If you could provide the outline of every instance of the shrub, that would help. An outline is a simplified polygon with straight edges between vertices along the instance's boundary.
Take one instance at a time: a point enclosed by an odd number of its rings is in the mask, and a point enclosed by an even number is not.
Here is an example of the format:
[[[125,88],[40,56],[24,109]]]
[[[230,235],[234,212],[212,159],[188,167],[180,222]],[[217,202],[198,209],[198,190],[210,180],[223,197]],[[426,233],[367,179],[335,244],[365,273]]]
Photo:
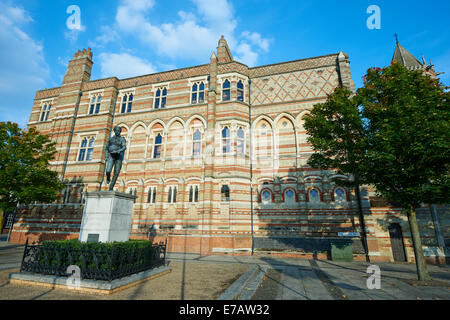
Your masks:
[[[150,241],[142,240],[132,240],[125,242],[103,243],[88,243],[75,240],[43,241],[39,247],[38,254],[31,270],[26,271],[65,276],[67,268],[72,265],[76,265],[80,267],[82,278],[89,279],[98,279],[109,280],[149,269],[160,262],[158,255],[160,251]]]

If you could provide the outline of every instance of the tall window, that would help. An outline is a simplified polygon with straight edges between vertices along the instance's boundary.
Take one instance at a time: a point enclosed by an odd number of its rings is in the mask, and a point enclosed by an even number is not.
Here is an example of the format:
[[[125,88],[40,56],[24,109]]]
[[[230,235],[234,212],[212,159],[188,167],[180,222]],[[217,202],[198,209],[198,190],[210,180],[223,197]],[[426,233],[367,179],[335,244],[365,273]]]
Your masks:
[[[177,187],[175,186],[170,186],[168,190],[168,203],[176,203],[177,199]]]
[[[241,128],[239,128],[237,132],[237,154],[240,155],[244,155],[245,151],[245,133],[243,129]]]
[[[308,194],[309,196],[309,202],[320,202],[320,194],[318,190],[316,189],[311,189]]]
[[[147,203],[152,203],[152,204],[156,203],[156,193],[157,187],[155,186],[153,186],[148,189],[147,199]]]
[[[223,185],[221,189],[221,201],[224,202],[229,202],[230,200],[230,190],[228,186],[229,185]]]
[[[159,132],[158,134],[155,138],[154,147],[153,159],[157,159],[161,158],[162,142],[163,139],[161,134]]]
[[[191,185],[189,189],[189,202],[192,203],[197,203],[199,198],[199,186],[195,185],[196,186]]]
[[[244,85],[242,81],[239,81],[237,84],[237,100],[243,102],[244,102]]]
[[[96,114],[98,114],[100,109],[101,99],[102,101],[102,96],[100,95],[96,96],[94,96],[92,97],[90,106],[89,110],[89,114],[91,115],[95,113]]]
[[[290,204],[292,204],[296,202],[295,196],[295,192],[291,189],[289,189],[285,191],[284,196],[285,203]]]
[[[341,188],[336,188],[334,192],[334,201],[339,202],[346,201],[346,192]]]
[[[88,161],[92,160],[95,143],[95,139],[93,138],[87,139],[89,138],[84,138],[81,143],[78,159],[78,161]]]
[[[195,83],[192,87],[192,98],[191,100],[192,104],[197,104],[204,103],[205,101],[205,86],[203,82],[198,82],[200,83]]]
[[[230,83],[228,79],[226,79],[223,84],[222,87],[222,101],[229,101],[230,99]]]
[[[132,111],[132,105],[133,99],[134,97],[132,93],[128,93],[130,94],[124,94],[122,101],[121,113],[128,113]]]
[[[272,201],[272,194],[269,190],[265,189],[267,190],[263,190],[261,194],[261,202],[265,204],[273,202]]]
[[[193,155],[196,156],[201,155],[202,134],[200,131],[200,130],[197,129],[193,135]]]
[[[222,152],[225,153],[230,153],[231,151],[231,144],[230,131],[227,125],[222,131]]]
[[[47,121],[49,117],[49,114],[51,110],[52,105],[50,104],[44,104],[43,108],[42,108],[40,120],[41,122],[43,121]]]
[[[155,95],[155,102],[154,109],[160,109],[165,108],[166,104],[167,96],[167,88],[158,88]]]

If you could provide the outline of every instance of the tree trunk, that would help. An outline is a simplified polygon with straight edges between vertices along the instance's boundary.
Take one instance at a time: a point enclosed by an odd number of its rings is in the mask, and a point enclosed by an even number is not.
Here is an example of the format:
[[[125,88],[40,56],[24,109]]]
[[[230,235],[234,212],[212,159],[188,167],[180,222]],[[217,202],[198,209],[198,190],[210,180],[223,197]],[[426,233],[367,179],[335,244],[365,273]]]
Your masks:
[[[418,225],[416,217],[415,208],[409,206],[407,209],[408,218],[410,227],[411,236],[413,244],[416,263],[418,278],[421,281],[426,281],[431,280],[427,268],[423,252],[422,244]]]

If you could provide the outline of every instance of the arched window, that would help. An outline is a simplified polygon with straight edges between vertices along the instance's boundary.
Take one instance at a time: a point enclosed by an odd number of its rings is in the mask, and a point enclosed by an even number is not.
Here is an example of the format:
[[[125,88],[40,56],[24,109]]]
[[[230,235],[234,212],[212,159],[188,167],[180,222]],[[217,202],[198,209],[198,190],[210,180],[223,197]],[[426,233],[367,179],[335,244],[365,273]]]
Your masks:
[[[196,202],[196,204],[199,200],[199,186],[195,186],[194,197],[194,202]]]
[[[230,200],[230,190],[228,186],[229,185],[223,185],[221,189],[221,201],[224,202],[229,202]]]
[[[296,201],[295,196],[295,192],[291,189],[287,189],[284,194],[284,199],[285,203],[290,204],[294,204]]]
[[[205,101],[205,84],[202,82],[196,82],[192,87],[192,98],[191,100],[192,104],[197,104],[204,103]]]
[[[89,113],[90,115],[94,114],[98,114],[99,113],[102,96],[101,95],[97,95],[92,97],[90,106]]]
[[[201,155],[202,136],[202,133],[198,129],[194,132],[193,137],[193,154],[194,156]]]
[[[147,196],[147,203],[152,203],[152,204],[156,203],[156,186],[154,186],[149,188]]]
[[[342,188],[336,188],[334,191],[334,201],[337,202],[342,202],[347,200],[346,195],[346,193],[344,189]]]
[[[242,81],[240,80],[237,84],[237,100],[243,102],[244,102],[244,85]]]
[[[78,161],[84,161],[85,159],[86,150],[87,144],[87,138],[84,138],[82,141],[80,148],[79,154]]]
[[[170,186],[168,190],[168,203],[176,203],[177,199],[177,187],[175,186]]]
[[[161,134],[159,132],[155,138],[154,145],[153,159],[157,159],[161,158],[162,144],[163,139]]]
[[[226,79],[223,84],[222,87],[222,101],[230,101],[230,83],[228,79]]]
[[[192,203],[197,203],[199,198],[199,187],[196,185],[191,185],[189,189],[189,202]]]
[[[314,188],[312,189],[310,189],[308,194],[309,198],[309,202],[320,202],[320,194],[318,190]]]
[[[48,121],[49,115],[49,114],[51,110],[52,105],[50,104],[44,104],[43,108],[42,109],[40,120],[41,122],[44,121]]]
[[[230,153],[231,151],[231,142],[230,131],[227,125],[222,131],[222,151],[225,155],[225,153]]]
[[[121,113],[128,113],[132,111],[132,106],[133,98],[134,98],[132,93],[128,93],[123,95],[122,102]]]
[[[87,162],[88,161],[92,160],[94,148],[95,143],[95,139],[93,138],[92,137],[89,141],[86,157]]]
[[[261,202],[265,204],[273,202],[272,201],[272,193],[268,190],[266,189],[261,192]]]
[[[95,146],[95,139],[93,138],[84,138],[81,143],[80,148],[78,159],[78,161],[88,161],[92,160],[94,148]]]
[[[167,88],[158,88],[156,92],[154,109],[161,109],[165,108],[166,104],[167,96]]]
[[[244,155],[245,153],[245,133],[243,129],[241,128],[239,128],[237,132],[237,154],[240,155]]]

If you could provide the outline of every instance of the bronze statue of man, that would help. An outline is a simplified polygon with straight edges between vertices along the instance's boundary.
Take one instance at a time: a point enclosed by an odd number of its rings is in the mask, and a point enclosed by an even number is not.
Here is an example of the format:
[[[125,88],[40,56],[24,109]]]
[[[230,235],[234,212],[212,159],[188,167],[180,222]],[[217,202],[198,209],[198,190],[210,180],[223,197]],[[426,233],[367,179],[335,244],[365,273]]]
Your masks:
[[[124,154],[126,149],[126,139],[120,135],[122,130],[120,126],[115,126],[114,131],[115,135],[110,138],[106,146],[107,157],[107,161],[106,174],[107,179],[106,183],[109,184],[109,190],[112,191],[114,187],[122,166],[122,162],[124,158]],[[114,174],[111,182],[111,173],[114,166]]]

